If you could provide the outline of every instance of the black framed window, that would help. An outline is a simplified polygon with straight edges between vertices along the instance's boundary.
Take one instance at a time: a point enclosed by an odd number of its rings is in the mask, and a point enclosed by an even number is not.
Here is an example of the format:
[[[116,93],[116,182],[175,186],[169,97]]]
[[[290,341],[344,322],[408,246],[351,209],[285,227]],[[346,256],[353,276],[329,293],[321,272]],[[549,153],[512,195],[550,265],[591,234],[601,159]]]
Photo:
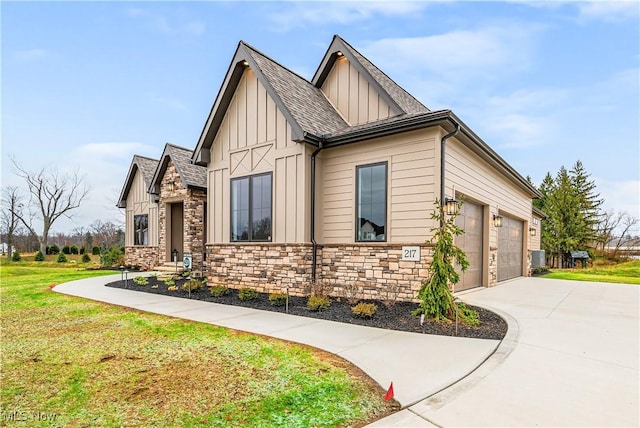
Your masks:
[[[386,225],[387,221],[387,162],[360,166],[356,166],[356,241],[386,241],[387,231]]]
[[[145,215],[134,215],[134,245],[148,245],[148,215],[144,214]]]
[[[231,241],[271,241],[272,209],[272,173],[266,173],[231,180]]]

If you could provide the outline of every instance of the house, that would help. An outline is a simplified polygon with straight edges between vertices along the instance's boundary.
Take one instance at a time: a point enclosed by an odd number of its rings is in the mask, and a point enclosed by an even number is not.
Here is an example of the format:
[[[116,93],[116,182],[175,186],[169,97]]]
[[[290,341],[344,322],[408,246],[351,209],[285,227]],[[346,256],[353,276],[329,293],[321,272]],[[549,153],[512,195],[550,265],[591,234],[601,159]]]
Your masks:
[[[412,300],[427,275],[432,248],[428,242],[437,223],[430,218],[437,200],[447,204],[463,200],[456,222],[466,231],[455,241],[466,252],[471,264],[454,291],[489,285],[530,273],[531,251],[539,249],[539,214],[534,214],[532,200],[540,193],[450,110],[430,111],[339,36],[334,36],[312,79],[308,81],[242,41],[238,45],[189,163],[182,148],[180,161],[167,146],[147,187],[158,203],[158,264],[167,261],[171,250],[196,253],[202,248],[198,236],[205,236],[203,267],[210,284],[221,283],[234,288],[249,287],[268,292],[287,288],[291,294],[304,294],[312,283],[330,284],[333,294],[341,294],[344,286],[359,286],[364,298],[379,298],[393,294],[397,299]],[[133,163],[121,199],[121,206],[138,203],[129,190],[135,173]],[[127,243],[135,245],[135,213],[127,216]],[[176,205],[182,206],[184,227],[182,241],[167,230],[180,230]],[[186,215],[188,202],[182,191],[192,189],[195,213]],[[197,237],[190,241],[185,230],[195,229]],[[129,251],[138,255],[140,247]]]
[[[247,44],[240,41],[193,154],[192,162],[207,168],[208,197],[207,272],[210,283],[223,283],[233,287],[251,287],[265,291],[287,287],[293,293],[302,293],[311,282],[321,280],[332,284],[334,293],[339,294],[343,285],[356,283],[367,297],[376,297],[392,288],[403,299],[412,299],[428,274],[431,228],[437,226],[430,217],[436,199],[464,199],[458,222],[467,231],[457,242],[468,253],[471,263],[457,290],[492,284],[529,273],[530,251],[540,244],[527,233],[533,221],[532,198],[539,196],[538,191],[449,110],[430,111],[339,36],[334,37],[310,82]]]
[[[147,267],[154,267],[165,264],[172,268],[177,261],[182,266],[184,254],[191,255],[193,269],[201,270],[203,266],[204,245],[206,229],[206,168],[191,163],[192,150],[167,143],[159,160],[154,160],[135,155],[119,200],[118,207],[126,209],[125,246],[125,263]]]

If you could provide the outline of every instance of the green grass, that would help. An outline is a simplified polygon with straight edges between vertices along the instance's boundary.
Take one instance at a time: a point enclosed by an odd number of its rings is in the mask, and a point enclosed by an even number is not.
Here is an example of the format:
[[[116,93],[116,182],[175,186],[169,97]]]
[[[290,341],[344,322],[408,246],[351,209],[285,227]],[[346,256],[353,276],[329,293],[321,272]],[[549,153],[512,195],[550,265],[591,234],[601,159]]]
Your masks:
[[[381,400],[384,392],[369,379],[337,357],[310,348],[273,339],[240,333],[220,327],[149,314],[63,295],[49,290],[50,285],[113,272],[80,270],[75,267],[48,267],[29,261],[15,263],[3,261],[0,267],[0,280],[2,344],[0,405],[4,424],[11,412],[29,416],[22,426],[260,426],[358,426],[389,412],[390,406]],[[55,415],[55,423],[36,420],[37,413]]]
[[[640,284],[640,260],[636,260],[619,264],[585,269],[578,268],[572,269],[558,269],[554,270],[550,273],[543,276],[545,278],[573,280],[583,281],[616,283],[635,284]]]

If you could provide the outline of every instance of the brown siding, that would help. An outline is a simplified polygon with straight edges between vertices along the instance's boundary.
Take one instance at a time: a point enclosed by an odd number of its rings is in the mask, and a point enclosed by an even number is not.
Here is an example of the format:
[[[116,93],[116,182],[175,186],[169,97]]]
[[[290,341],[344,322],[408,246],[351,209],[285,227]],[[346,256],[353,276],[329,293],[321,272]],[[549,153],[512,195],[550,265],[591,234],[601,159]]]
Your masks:
[[[137,169],[126,200],[125,225],[125,246],[133,246],[134,240],[134,216],[146,214],[148,215],[149,230],[148,234],[149,246],[158,246],[158,204],[151,201],[152,197],[148,192],[140,171]]]
[[[305,146],[292,141],[290,127],[285,118],[251,69],[247,69],[236,90],[211,149],[211,162],[208,168],[209,191],[208,198],[209,221],[207,243],[225,243],[230,241],[230,179],[250,175],[267,172],[273,172],[273,197],[272,230],[273,242],[308,242],[307,220],[308,188],[306,178],[308,165]]]
[[[393,113],[386,102],[381,98],[377,92],[349,61],[343,57],[335,62],[321,89],[334,106],[351,125],[355,125],[379,120],[391,117]]]
[[[355,166],[384,161],[388,161],[388,170],[387,239],[389,243],[420,242],[428,239],[432,221],[430,217],[435,197],[435,170],[434,163],[436,130],[423,130],[364,142],[327,150],[322,152],[321,183],[323,202],[318,212],[318,234],[326,244],[351,243],[355,241]]]

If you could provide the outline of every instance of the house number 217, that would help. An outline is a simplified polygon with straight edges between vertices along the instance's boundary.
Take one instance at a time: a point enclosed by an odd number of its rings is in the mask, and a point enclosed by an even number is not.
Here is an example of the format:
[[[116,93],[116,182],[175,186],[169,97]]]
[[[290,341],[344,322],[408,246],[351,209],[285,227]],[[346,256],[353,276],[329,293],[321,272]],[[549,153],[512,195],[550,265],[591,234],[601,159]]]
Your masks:
[[[402,249],[402,256],[401,260],[406,261],[420,261],[420,247],[418,246],[403,246]]]

